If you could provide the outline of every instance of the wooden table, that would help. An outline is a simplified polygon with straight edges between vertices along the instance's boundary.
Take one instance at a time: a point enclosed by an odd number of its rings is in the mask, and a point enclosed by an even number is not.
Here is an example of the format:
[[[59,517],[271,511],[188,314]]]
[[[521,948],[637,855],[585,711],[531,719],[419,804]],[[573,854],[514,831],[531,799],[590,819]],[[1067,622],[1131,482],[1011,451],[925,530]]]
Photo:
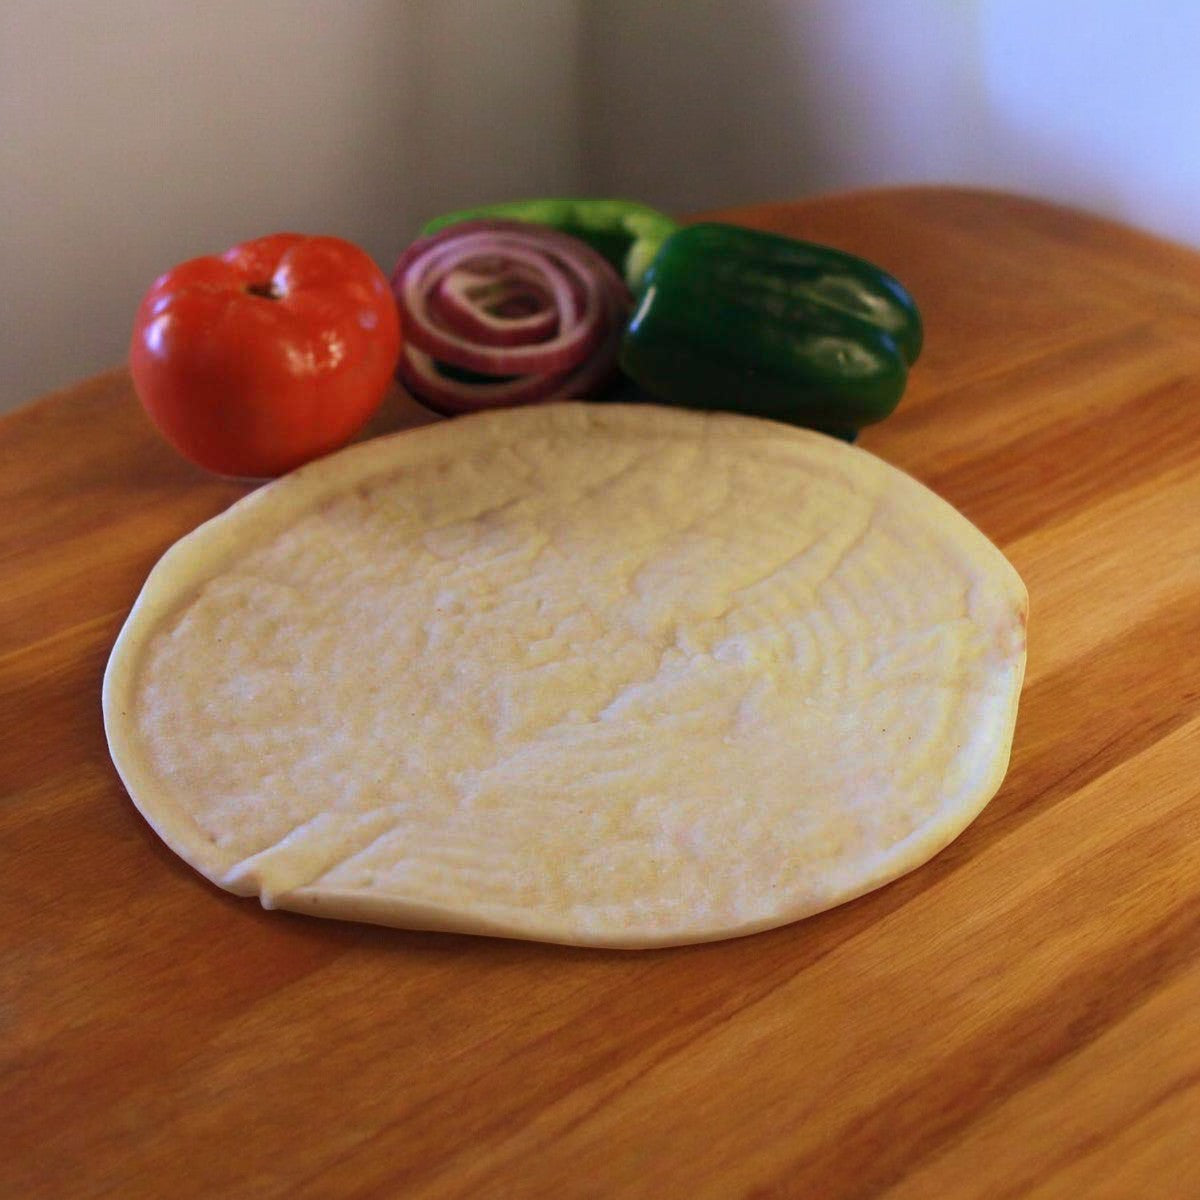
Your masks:
[[[100,715],[100,679],[112,641],[150,566],[172,541],[243,493],[184,464],[148,429],[121,370],[46,398],[0,421],[0,719],[0,896],[0,1195],[7,1197],[856,1197],[1189,1198],[1200,1188],[1200,256],[1100,221],[1018,198],[921,188],[743,209],[725,217],[842,246],[883,263],[911,286],[926,313],[928,345],[900,411],[861,443],[939,490],[1008,552],[1031,591],[1030,664],[1009,778],[981,818],[935,861],[882,891],[795,926],[733,942],[661,952],[603,952],[361,927],[262,911],[209,885],[162,846],[128,802],[109,763]],[[377,429],[417,419],[396,400]]]

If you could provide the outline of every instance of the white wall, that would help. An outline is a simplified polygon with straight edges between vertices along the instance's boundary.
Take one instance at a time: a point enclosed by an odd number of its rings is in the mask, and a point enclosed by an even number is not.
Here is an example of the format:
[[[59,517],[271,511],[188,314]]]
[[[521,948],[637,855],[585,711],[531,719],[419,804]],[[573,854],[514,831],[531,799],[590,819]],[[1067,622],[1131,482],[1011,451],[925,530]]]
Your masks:
[[[511,196],[562,193],[622,194],[680,211],[890,182],[945,181],[1009,187],[1077,204],[1200,245],[1200,4],[1190,0],[389,0],[0,0],[0,409],[121,361],[134,307],[155,273],[184,258],[282,227],[337,234],[361,243],[386,268],[425,216],[462,204]]]

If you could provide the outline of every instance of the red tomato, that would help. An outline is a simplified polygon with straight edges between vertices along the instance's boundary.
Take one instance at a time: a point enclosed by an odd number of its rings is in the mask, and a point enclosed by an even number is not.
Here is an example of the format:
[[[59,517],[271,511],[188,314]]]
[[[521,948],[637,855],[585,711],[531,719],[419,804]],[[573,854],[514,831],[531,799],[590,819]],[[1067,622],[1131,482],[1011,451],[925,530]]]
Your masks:
[[[399,354],[401,339],[397,306],[387,278],[362,250],[341,239],[282,233],[238,245],[221,255],[187,261],[156,280],[138,309],[129,352],[134,387],[153,423],[181,454],[205,468],[226,475],[254,477],[275,476],[345,444],[376,410],[388,389]]]

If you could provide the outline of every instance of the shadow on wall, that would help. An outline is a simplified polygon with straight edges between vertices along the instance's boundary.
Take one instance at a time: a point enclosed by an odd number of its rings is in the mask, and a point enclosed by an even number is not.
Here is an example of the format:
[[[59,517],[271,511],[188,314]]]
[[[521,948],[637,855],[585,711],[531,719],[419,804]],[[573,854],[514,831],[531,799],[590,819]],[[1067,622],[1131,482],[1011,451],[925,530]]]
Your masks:
[[[1172,0],[1154,0],[1138,9],[1108,0],[1066,0],[1056,7],[1024,0],[979,0],[951,5],[941,0],[815,0],[737,4],[714,0],[648,5],[635,0],[606,0],[586,8],[583,41],[590,51],[581,62],[587,183],[686,211],[863,186],[921,182],[961,183],[1020,190],[1084,207],[1200,244],[1200,75],[1192,67],[1200,50],[1200,8]],[[1177,36],[1165,47],[1161,30],[1170,26]]]
[[[808,0],[804,3],[731,4],[723,0],[647,5],[631,0],[610,0],[587,9],[584,40],[594,51],[583,64],[584,94],[594,101],[584,114],[588,183],[647,198],[676,210],[694,210],[877,183],[953,179],[986,114],[978,50],[976,6],[927,0]]]
[[[618,193],[681,212],[794,195],[819,187],[827,154],[821,145],[826,136],[814,116],[820,99],[820,46],[795,33],[810,22],[792,6],[775,4],[732,4],[718,0],[695,0],[691,3],[644,4],[634,0],[611,0],[585,8],[580,69],[586,183],[590,191]]]

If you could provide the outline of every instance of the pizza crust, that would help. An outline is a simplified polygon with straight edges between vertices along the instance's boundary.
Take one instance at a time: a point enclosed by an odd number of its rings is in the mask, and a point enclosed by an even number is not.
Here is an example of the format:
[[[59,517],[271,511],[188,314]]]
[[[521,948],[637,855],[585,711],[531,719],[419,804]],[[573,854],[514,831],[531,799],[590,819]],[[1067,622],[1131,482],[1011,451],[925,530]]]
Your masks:
[[[976,528],[922,485],[866,452],[818,434],[740,416],[576,402],[480,414],[367,442],[312,464],[255,492],[174,545],[152,571],[114,648],[104,682],[104,718],[113,760],[135,804],[173,851],[219,886],[275,907],[353,920],[599,946],[651,946],[721,939],[783,924],[854,898],[920,865],[958,835],[999,788],[1007,767],[1025,661],[1026,590],[1009,562]]]

